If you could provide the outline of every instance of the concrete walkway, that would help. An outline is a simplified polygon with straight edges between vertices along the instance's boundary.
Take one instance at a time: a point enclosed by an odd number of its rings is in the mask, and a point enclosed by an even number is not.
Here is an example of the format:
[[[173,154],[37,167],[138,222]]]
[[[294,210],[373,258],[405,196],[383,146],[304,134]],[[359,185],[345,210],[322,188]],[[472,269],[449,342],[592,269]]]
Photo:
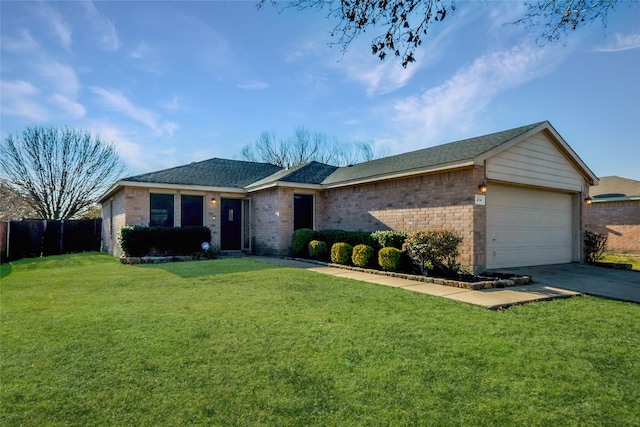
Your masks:
[[[476,291],[442,285],[404,279],[334,267],[296,260],[266,257],[250,256],[249,258],[257,261],[270,263],[295,268],[302,268],[309,271],[362,281],[442,297],[492,309],[500,309],[514,305],[537,301],[542,301],[581,295],[581,292],[559,288],[543,284],[531,284],[506,288],[496,288]]]

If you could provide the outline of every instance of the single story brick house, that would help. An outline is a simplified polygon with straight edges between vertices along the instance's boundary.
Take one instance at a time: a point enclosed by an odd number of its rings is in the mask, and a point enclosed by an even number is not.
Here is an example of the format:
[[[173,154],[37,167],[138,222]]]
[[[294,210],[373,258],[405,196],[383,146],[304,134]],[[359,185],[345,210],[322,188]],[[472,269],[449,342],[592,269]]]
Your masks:
[[[608,234],[607,251],[630,253],[640,253],[640,181],[613,176],[601,177],[599,185],[590,189],[590,194],[593,202],[587,207],[587,229],[595,232]]]
[[[590,186],[597,185],[598,179],[547,121],[340,168],[313,162],[286,169],[267,164],[214,158],[173,168],[125,178],[115,183],[102,199],[104,249],[115,256],[122,255],[117,240],[118,230],[125,225],[209,226],[212,232],[212,247],[222,250],[239,250],[268,255],[285,255],[289,253],[293,231],[300,228],[349,230],[353,231],[450,229],[463,235],[460,263],[471,271],[479,272],[485,269],[581,261],[585,205]]]

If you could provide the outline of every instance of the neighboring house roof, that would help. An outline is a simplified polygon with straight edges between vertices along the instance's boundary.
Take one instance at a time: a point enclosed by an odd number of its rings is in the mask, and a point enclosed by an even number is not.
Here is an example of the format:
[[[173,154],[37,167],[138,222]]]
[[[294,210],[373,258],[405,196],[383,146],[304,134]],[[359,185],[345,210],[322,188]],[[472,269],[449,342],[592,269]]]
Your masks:
[[[216,158],[160,171],[125,178],[114,185],[101,199],[102,201],[122,185],[170,187],[187,186],[192,188],[209,189],[213,188],[236,192],[255,191],[274,186],[291,186],[313,188],[329,188],[395,178],[412,175],[484,164],[487,159],[539,132],[545,132],[555,143],[558,148],[591,184],[597,183],[598,179],[548,122],[544,121],[504,131],[392,156],[344,167],[337,167],[315,162],[311,162],[290,168],[284,168],[264,163],[220,159]]]
[[[601,178],[598,186],[590,186],[590,195],[593,199],[594,202],[618,201],[631,200],[640,200],[640,181],[614,176],[609,176]]]

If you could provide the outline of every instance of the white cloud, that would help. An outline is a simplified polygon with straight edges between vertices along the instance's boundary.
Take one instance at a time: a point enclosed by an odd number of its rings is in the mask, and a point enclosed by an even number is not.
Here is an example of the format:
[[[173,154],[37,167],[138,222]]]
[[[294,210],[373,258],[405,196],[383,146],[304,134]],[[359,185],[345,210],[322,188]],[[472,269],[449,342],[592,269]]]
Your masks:
[[[360,61],[350,61],[345,70],[347,77],[364,85],[369,96],[373,96],[379,94],[384,94],[392,92],[406,85],[411,78],[421,67],[415,63],[405,68],[402,67],[400,62],[394,58],[389,60],[381,61],[372,57],[368,60]],[[374,65],[370,64],[373,61],[380,61]]]
[[[35,122],[42,121],[47,121],[49,117],[48,111],[40,103],[32,99],[39,94],[39,90],[32,84],[23,80],[8,81],[4,80],[0,80],[0,92],[2,95],[0,98],[0,109],[2,114],[4,114],[22,117]]]
[[[28,30],[24,29],[20,31],[20,38],[14,38],[10,36],[2,35],[2,49],[5,50],[22,54],[36,50],[38,48],[38,44],[33,38]]]
[[[60,43],[65,49],[69,50],[72,40],[72,32],[71,28],[64,20],[62,16],[58,11],[51,7],[45,2],[39,3],[41,15],[51,26],[53,31]]]
[[[55,94],[49,99],[52,104],[65,111],[71,115],[76,118],[80,118],[85,116],[86,112],[85,107],[81,104],[60,94]]]
[[[60,92],[65,96],[71,98],[75,98],[80,88],[80,84],[73,68],[55,61],[49,62],[42,62],[37,65],[37,69],[40,75],[44,77],[50,81],[55,91]]]
[[[452,128],[456,128],[462,131],[473,123],[475,116],[486,108],[499,94],[552,72],[566,53],[559,48],[543,48],[527,43],[522,43],[510,49],[498,51],[479,57],[468,67],[459,70],[445,82],[424,92],[420,95],[397,101],[394,106],[396,121],[402,124],[402,129],[407,129],[407,139],[419,140],[423,142],[427,139],[431,141],[437,140],[440,135]]]
[[[125,132],[107,123],[98,122],[88,125],[92,134],[97,135],[105,142],[113,144],[120,157],[124,160],[126,164],[135,169],[146,169],[148,166],[148,158],[145,154],[145,151],[141,145],[131,141],[127,138]]]
[[[100,14],[93,2],[89,0],[87,1],[83,1],[91,26],[96,33],[98,40],[101,44],[104,50],[111,51],[117,51],[120,47],[120,41],[115,26],[111,20]]]
[[[106,107],[123,114],[134,120],[147,126],[158,134],[166,133],[170,136],[180,127],[176,124],[171,122],[160,122],[158,115],[151,111],[141,107],[136,106],[120,92],[107,90],[99,87],[92,87],[91,90],[100,97],[103,103]]]
[[[612,38],[609,43],[605,46],[598,47],[594,50],[601,52],[616,52],[639,48],[640,48],[640,33],[630,34],[624,34],[616,33]]]
[[[265,82],[253,80],[243,84],[239,84],[238,87],[247,90],[263,90],[270,87],[270,85],[269,84]]]

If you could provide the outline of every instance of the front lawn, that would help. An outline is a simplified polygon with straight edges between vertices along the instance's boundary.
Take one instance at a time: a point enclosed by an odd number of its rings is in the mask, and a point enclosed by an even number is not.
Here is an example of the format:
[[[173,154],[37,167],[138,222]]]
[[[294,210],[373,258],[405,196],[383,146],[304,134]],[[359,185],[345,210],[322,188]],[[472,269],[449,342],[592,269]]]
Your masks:
[[[603,256],[602,262],[631,264],[633,270],[640,271],[640,255],[636,254],[628,254],[608,253],[604,253]]]
[[[101,254],[80,254],[19,261],[2,265],[0,343],[0,424],[8,426],[163,425],[275,426],[526,425],[640,425],[640,305],[583,297],[530,304],[496,312],[442,298],[243,259],[227,259],[159,265],[123,266],[115,259]]]

